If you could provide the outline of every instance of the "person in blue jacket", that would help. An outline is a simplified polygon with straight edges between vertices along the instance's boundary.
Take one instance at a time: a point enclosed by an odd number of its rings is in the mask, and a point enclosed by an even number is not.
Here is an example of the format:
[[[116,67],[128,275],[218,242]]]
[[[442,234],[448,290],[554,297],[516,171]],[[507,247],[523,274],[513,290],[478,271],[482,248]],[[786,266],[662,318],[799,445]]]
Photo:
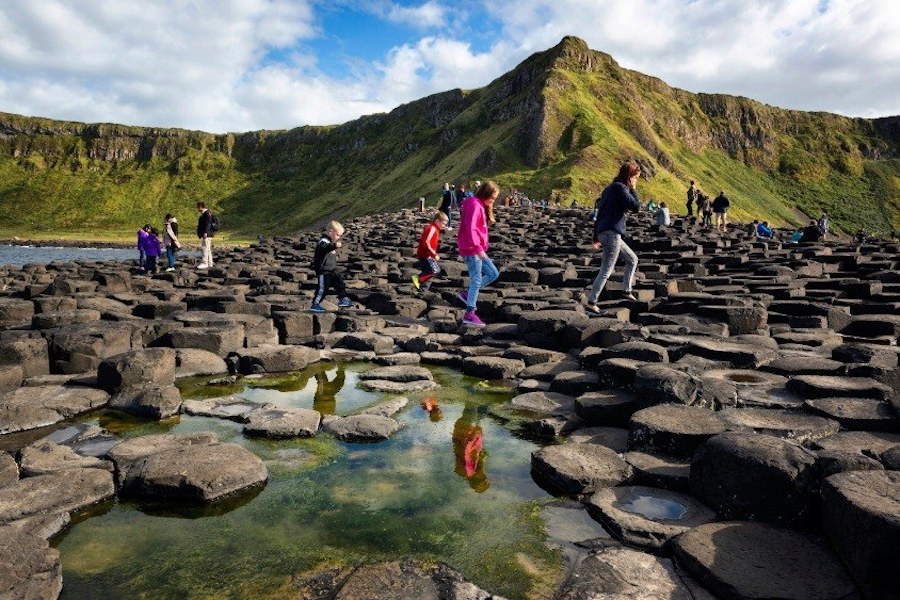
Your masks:
[[[593,244],[594,249],[602,248],[602,260],[600,270],[593,283],[586,307],[590,312],[599,313],[600,310],[596,303],[611,274],[620,254],[625,258],[625,270],[623,278],[623,299],[636,300],[631,291],[638,261],[637,256],[622,239],[626,232],[626,213],[640,211],[640,202],[635,188],[641,172],[639,165],[631,159],[622,165],[617,176],[611,184],[604,189],[597,202],[597,216],[594,227]]]
[[[767,221],[765,221],[756,225],[756,231],[757,237],[764,239],[771,239],[773,235],[773,229],[769,225]]]

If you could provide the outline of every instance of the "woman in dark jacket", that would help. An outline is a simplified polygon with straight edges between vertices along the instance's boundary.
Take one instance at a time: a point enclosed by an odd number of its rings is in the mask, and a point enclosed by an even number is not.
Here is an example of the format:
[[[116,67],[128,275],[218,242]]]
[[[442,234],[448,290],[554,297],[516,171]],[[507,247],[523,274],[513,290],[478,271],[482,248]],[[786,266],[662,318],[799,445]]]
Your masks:
[[[596,204],[598,212],[594,227],[593,242],[594,249],[602,248],[602,261],[600,270],[594,281],[587,303],[587,310],[598,314],[600,310],[596,303],[621,253],[625,260],[625,270],[623,278],[623,298],[632,300],[636,299],[631,292],[638,260],[636,255],[622,239],[625,233],[626,212],[639,212],[640,204],[635,187],[640,175],[640,166],[631,160],[624,163],[614,181],[604,189]]]

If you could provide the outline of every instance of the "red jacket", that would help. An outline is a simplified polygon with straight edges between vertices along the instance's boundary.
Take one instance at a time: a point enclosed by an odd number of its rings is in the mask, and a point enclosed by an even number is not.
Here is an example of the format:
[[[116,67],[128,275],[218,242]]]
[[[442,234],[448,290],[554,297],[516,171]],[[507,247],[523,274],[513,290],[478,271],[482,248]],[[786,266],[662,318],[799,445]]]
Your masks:
[[[437,250],[439,242],[440,229],[432,221],[423,230],[416,252],[416,257],[420,259],[433,258],[437,256]]]

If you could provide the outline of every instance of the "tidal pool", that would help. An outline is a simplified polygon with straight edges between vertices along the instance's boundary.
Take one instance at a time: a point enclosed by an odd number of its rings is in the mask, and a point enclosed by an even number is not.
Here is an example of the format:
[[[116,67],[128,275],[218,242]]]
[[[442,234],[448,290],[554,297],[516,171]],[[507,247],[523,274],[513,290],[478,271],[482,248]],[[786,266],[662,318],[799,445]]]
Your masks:
[[[445,561],[483,589],[512,598],[537,598],[550,596],[562,571],[560,553],[548,548],[540,510],[551,498],[530,479],[530,452],[539,447],[488,414],[491,407],[509,400],[510,393],[479,392],[479,381],[449,370],[434,368],[433,373],[441,388],[407,395],[411,404],[396,417],[405,425],[392,439],[377,443],[343,443],[321,433],[317,438],[273,441],[243,436],[240,424],[218,419],[184,416],[159,423],[124,418],[120,413],[102,412],[81,420],[100,425],[124,437],[160,433],[213,432],[222,440],[241,444],[265,460],[270,479],[263,489],[211,507],[183,506],[167,503],[115,501],[95,510],[54,543],[61,553],[64,578],[63,598],[282,598],[292,593],[292,578],[317,568],[386,561],[411,556],[426,561]],[[392,397],[357,389],[358,375],[371,365],[322,363],[296,374],[210,387],[199,379],[181,383],[184,397],[214,396],[233,393],[253,401],[312,408],[328,413],[347,414]],[[430,398],[440,409],[427,413],[419,404]]]

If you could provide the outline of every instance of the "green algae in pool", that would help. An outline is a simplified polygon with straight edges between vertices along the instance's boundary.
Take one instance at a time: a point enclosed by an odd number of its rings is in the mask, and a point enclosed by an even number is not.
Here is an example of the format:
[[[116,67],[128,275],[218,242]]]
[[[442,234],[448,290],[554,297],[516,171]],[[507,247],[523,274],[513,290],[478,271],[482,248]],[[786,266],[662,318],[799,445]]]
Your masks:
[[[271,475],[265,488],[221,506],[203,507],[141,502],[116,502],[102,514],[78,523],[55,544],[61,553],[64,578],[63,598],[208,598],[212,597],[277,598],[292,594],[292,577],[316,568],[386,561],[411,556],[427,561],[445,561],[483,589],[512,598],[537,598],[550,596],[560,575],[560,554],[547,547],[539,508],[550,498],[531,480],[529,456],[538,446],[515,435],[488,414],[489,406],[509,400],[510,394],[477,394],[477,381],[445,369],[432,369],[441,388],[409,395],[410,405],[396,417],[405,425],[392,439],[372,444],[343,443],[321,433],[317,438],[274,441],[243,436],[240,424],[225,420],[184,416],[160,423],[124,418],[120,413],[104,412],[81,420],[101,425],[123,436],[211,431],[223,441],[239,443],[264,459]],[[356,388],[357,376],[371,365],[322,363],[293,376],[239,382],[228,391],[246,399],[286,406],[323,407],[344,415],[389,397]],[[185,398],[208,396],[200,379],[180,384]],[[419,403],[430,398],[439,408],[427,413]]]

